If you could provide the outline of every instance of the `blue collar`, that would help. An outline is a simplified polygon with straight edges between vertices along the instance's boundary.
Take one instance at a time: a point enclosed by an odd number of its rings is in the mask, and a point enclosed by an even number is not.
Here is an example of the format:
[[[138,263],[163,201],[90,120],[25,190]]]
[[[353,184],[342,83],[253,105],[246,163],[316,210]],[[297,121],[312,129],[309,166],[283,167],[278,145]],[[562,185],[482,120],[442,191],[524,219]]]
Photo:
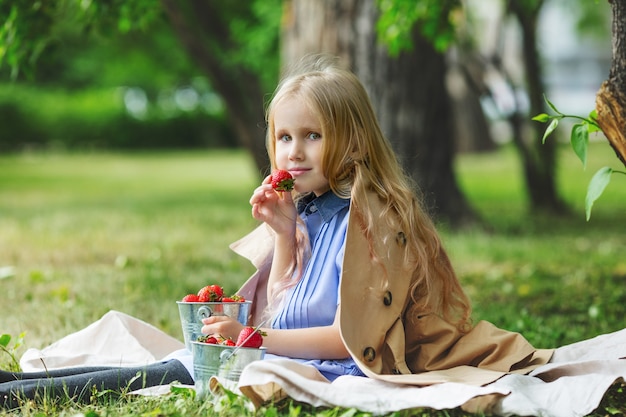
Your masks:
[[[327,222],[341,210],[346,207],[348,207],[350,203],[350,199],[343,199],[337,196],[332,191],[328,191],[317,198],[313,193],[304,197],[300,200],[298,202],[297,208],[299,213],[307,216],[318,211],[324,222]]]

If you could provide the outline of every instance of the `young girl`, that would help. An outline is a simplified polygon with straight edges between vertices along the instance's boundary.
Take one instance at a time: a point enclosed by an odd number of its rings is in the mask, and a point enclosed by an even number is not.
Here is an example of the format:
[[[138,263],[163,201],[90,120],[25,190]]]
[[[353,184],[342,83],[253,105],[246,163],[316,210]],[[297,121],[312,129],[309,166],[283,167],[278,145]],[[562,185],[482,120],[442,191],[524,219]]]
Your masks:
[[[483,321],[471,326],[469,302],[461,288],[434,227],[419,202],[411,182],[403,172],[387,139],[382,134],[368,97],[356,76],[324,60],[318,60],[283,79],[267,109],[267,146],[273,168],[288,170],[296,179],[293,193],[276,193],[267,177],[251,196],[252,215],[263,224],[231,248],[250,259],[258,269],[239,293],[254,301],[253,324],[270,323],[262,328],[267,357],[288,357],[316,368],[331,381],[341,375],[361,375],[404,383],[415,383],[424,371],[453,369],[459,380],[478,368],[485,384],[508,372],[525,372],[549,359],[551,351],[536,351],[521,335],[501,330]],[[20,404],[15,395],[31,398],[44,392],[88,398],[92,387],[117,391],[178,381],[185,384],[193,384],[189,353],[184,357],[172,355],[173,359],[141,368],[75,368],[37,374],[17,374],[0,371],[0,405],[12,407]],[[204,319],[203,333],[236,338],[243,326],[235,320],[220,315]]]
[[[367,94],[355,75],[321,59],[283,79],[267,109],[267,147],[273,168],[287,170],[296,178],[293,194],[273,191],[268,176],[251,196],[252,216],[264,223],[256,232],[234,245],[233,249],[255,261],[259,271],[242,289],[242,293],[256,302],[255,324],[262,320],[260,308],[267,304],[271,325],[263,328],[267,353],[294,358],[316,367],[329,379],[346,374],[384,378],[388,375],[407,375],[462,366],[481,368],[500,374],[544,363],[549,359],[550,351],[537,351],[520,335],[498,329],[486,322],[471,326],[469,301],[460,286],[433,224],[420,205],[412,183],[402,170],[388,141],[381,132]],[[203,332],[235,337],[242,325],[227,317],[211,317],[204,320]],[[267,251],[267,241],[274,251]]]

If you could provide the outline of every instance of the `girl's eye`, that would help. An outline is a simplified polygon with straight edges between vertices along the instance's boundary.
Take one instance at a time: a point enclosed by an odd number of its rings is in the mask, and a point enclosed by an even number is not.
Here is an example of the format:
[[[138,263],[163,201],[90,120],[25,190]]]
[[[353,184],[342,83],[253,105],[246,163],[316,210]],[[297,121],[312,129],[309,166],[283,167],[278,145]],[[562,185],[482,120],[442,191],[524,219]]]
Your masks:
[[[314,132],[310,132],[308,136],[310,140],[317,140],[321,139],[321,135],[318,133]]]
[[[282,141],[284,142],[292,140],[290,139],[292,138],[288,135],[284,134],[283,135],[279,135],[277,139],[279,140],[277,141]]]

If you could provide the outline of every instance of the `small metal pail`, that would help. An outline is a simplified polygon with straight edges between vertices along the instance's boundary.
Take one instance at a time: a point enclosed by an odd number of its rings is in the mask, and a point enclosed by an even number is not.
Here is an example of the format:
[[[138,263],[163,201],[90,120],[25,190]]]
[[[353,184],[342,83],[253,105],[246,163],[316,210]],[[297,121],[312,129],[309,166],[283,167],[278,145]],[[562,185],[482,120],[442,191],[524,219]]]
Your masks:
[[[197,398],[201,399],[207,396],[210,392],[209,386],[211,377],[215,376],[236,382],[238,381],[242,371],[247,365],[255,361],[264,359],[266,348],[250,348],[230,346],[192,341],[192,346],[193,362],[195,386]]]
[[[202,335],[201,330],[203,325],[201,319],[213,316],[228,316],[234,318],[242,324],[247,325],[252,301],[236,302],[187,302],[177,301],[185,344],[188,350],[192,351],[191,342],[196,341],[198,337]]]

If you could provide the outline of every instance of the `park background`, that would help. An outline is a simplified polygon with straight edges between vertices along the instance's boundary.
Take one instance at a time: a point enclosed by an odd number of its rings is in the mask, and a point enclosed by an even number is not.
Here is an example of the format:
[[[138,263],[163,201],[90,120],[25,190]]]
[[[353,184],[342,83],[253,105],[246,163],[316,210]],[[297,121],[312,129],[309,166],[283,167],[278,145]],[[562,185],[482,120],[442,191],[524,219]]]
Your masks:
[[[424,190],[462,283],[473,301],[475,317],[524,334],[536,347],[553,347],[623,328],[626,305],[626,275],[623,178],[615,178],[594,205],[590,220],[585,219],[585,192],[593,173],[602,166],[624,169],[601,133],[591,135],[586,166],[574,155],[568,142],[572,121],[565,119],[544,145],[541,139],[547,125],[530,120],[540,112],[552,113],[543,94],[563,113],[586,117],[593,108],[597,89],[607,76],[611,60],[610,6],[605,2],[525,1],[528,10],[516,10],[515,2],[491,1],[434,2],[415,18],[419,29],[436,19],[436,30],[411,30],[408,47],[401,36],[377,38],[368,62],[362,49],[328,41],[355,37],[335,33],[360,3],[370,5],[369,13],[387,18],[387,28],[402,34],[401,13],[384,12],[384,2],[345,2],[342,6],[326,1],[256,1],[237,3],[204,2],[208,16],[188,17],[196,2],[163,2],[34,2],[32,7],[15,7],[0,1],[4,21],[0,87],[0,279],[3,296],[0,333],[12,336],[0,363],[10,364],[26,347],[40,348],[93,322],[111,309],[129,313],[182,339],[175,301],[207,284],[216,282],[232,293],[252,272],[252,267],[229,251],[228,245],[254,227],[247,198],[268,167],[263,165],[263,101],[271,94],[283,66],[305,52],[335,52],[349,61],[368,87],[386,130],[396,133],[399,156]],[[534,17],[535,46],[540,70],[540,91],[530,89],[522,16]],[[195,55],[185,32],[213,48]],[[384,91],[408,90],[408,101],[394,104]],[[423,117],[404,131],[393,125],[411,114]],[[214,63],[201,61],[206,52],[221,64],[220,71],[207,71]],[[378,73],[405,77],[403,82],[377,79]],[[188,33],[176,27],[174,16],[184,16]],[[528,181],[530,162],[539,174],[539,182]],[[415,113],[388,114],[403,104]],[[202,24],[223,30],[219,39]],[[379,20],[369,21],[371,33],[376,33]],[[363,62],[375,63],[367,72]]]

